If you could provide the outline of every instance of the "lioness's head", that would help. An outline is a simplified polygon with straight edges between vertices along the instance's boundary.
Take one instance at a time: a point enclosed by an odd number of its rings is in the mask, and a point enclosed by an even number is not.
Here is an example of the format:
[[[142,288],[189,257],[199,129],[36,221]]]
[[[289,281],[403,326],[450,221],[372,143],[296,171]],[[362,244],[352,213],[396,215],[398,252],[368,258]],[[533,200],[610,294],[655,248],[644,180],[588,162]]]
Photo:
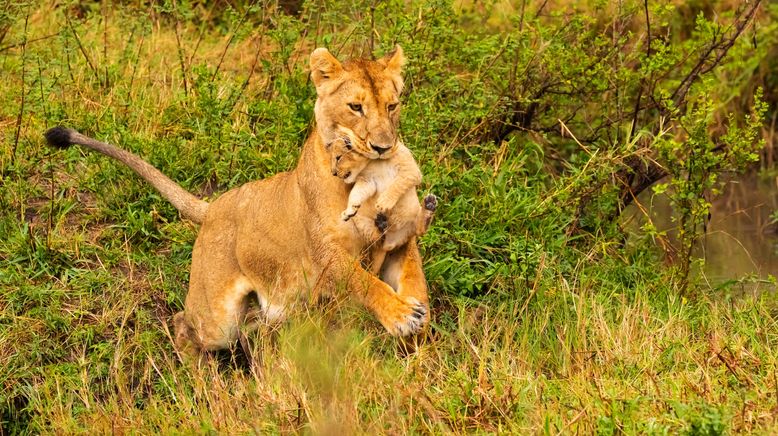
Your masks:
[[[340,63],[326,48],[317,48],[310,57],[311,76],[317,92],[317,100],[315,106],[315,116],[318,130],[325,144],[331,144],[337,139],[348,138],[355,151],[371,159],[384,158],[392,154],[398,144],[399,96],[403,87],[401,72],[405,59],[401,48],[397,46],[393,51],[377,61],[357,59]]]
[[[344,180],[345,183],[350,184],[354,183],[357,177],[369,162],[368,158],[356,152],[353,147],[348,138],[339,138],[332,142],[330,146],[331,166],[332,174]]]

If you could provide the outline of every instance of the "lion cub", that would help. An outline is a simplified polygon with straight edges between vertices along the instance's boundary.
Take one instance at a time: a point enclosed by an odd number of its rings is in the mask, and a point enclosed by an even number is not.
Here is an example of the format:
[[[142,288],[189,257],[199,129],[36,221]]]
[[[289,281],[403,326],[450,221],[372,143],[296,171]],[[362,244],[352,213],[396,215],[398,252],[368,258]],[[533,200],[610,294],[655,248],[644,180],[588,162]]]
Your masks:
[[[352,219],[362,237],[372,244],[371,268],[374,273],[379,273],[386,254],[406,243],[414,236],[420,236],[427,231],[434,211],[437,206],[437,200],[433,194],[425,197],[423,210],[417,197],[416,188],[421,182],[422,174],[410,150],[402,143],[398,144],[397,150],[387,159],[370,159],[353,151],[349,139],[337,139],[331,144],[332,174],[341,178],[348,184],[354,184],[350,192],[347,208],[342,212],[341,217],[344,222]],[[379,242],[383,235],[383,243]]]

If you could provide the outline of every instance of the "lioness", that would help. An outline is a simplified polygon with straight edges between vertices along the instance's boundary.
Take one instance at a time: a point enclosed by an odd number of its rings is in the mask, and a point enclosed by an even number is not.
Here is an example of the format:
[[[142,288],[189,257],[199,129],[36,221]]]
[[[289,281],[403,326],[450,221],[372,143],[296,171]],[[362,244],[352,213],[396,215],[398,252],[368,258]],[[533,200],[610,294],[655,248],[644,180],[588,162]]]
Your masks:
[[[209,204],[186,191],[142,159],[128,152],[61,127],[50,130],[45,134],[50,144],[62,147],[77,143],[120,160],[150,183],[186,217],[201,225],[193,250],[189,287],[184,310],[174,316],[175,338],[179,350],[190,353],[226,348],[238,338],[240,325],[246,316],[249,295],[255,292],[267,322],[282,319],[286,308],[313,290],[326,292],[341,283],[368,308],[391,334],[402,336],[418,333],[429,321],[427,288],[415,238],[387,255],[379,278],[363,269],[358,258],[368,244],[353,225],[340,220],[340,213],[346,206],[350,186],[331,174],[330,157],[325,145],[347,137],[355,151],[371,159],[384,159],[396,152],[398,142],[399,98],[403,85],[401,72],[405,57],[399,47],[378,61],[356,59],[341,63],[326,48],[317,48],[310,56],[311,77],[317,92],[315,111],[316,128],[305,144],[295,169],[230,190]]]
[[[378,274],[386,254],[407,243],[411,237],[424,235],[428,228],[438,200],[432,194],[424,198],[425,206],[422,210],[415,188],[422,182],[422,174],[410,150],[402,142],[398,143],[396,152],[386,159],[369,159],[354,151],[347,138],[330,144],[332,172],[349,184],[353,184],[348,199],[348,207],[340,214],[343,221],[352,220],[364,238],[373,242],[370,259],[372,272]]]

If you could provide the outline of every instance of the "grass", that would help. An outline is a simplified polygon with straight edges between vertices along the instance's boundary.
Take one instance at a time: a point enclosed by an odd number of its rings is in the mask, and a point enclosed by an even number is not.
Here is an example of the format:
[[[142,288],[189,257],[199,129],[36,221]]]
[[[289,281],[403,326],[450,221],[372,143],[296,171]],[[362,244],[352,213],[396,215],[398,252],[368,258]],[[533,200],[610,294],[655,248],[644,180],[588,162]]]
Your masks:
[[[371,32],[366,9],[310,4],[299,19],[274,11],[272,5],[217,13],[201,5],[78,3],[9,4],[0,23],[8,28],[0,42],[0,164],[0,433],[280,433],[676,433],[775,432],[778,403],[778,301],[772,284],[744,295],[731,286],[715,292],[699,282],[683,297],[677,277],[645,237],[627,246],[606,226],[584,238],[565,233],[570,217],[552,207],[569,193],[549,139],[515,136],[499,144],[474,141],[472,120],[489,119],[489,106],[477,106],[491,79],[481,70],[448,72],[445,58],[435,59],[441,15],[424,8],[379,19],[376,50],[395,43],[386,27],[403,25],[403,15],[425,14],[416,41],[402,41],[411,55],[429,44],[429,57],[410,57],[402,132],[424,169],[426,190],[440,195],[442,205],[433,228],[421,243],[432,296],[432,328],[427,340],[408,353],[359,307],[346,298],[298,308],[285,324],[253,336],[255,366],[248,369],[239,350],[219,354],[195,369],[179,363],[170,339],[169,320],[183,305],[196,226],[181,220],[173,208],[122,165],[76,148],[61,152],[47,148],[41,136],[47,127],[62,123],[139,153],[194,193],[209,196],[292,167],[311,124],[314,93],[304,70],[307,55],[316,45],[327,45],[344,57],[365,51],[358,38]],[[501,40],[495,36],[487,46],[468,46],[474,59],[491,59]],[[587,161],[570,159],[568,164],[583,172]],[[355,23],[340,29],[344,16]]]

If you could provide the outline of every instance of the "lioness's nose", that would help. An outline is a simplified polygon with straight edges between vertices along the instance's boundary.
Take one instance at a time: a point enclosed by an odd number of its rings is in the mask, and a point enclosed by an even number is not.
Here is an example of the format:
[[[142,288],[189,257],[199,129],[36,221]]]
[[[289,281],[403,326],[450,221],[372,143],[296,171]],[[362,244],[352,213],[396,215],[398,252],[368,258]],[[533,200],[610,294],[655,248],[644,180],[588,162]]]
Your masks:
[[[372,149],[376,151],[379,155],[382,154],[390,149],[391,149],[391,145],[381,144],[377,144],[370,142],[370,145]]]

